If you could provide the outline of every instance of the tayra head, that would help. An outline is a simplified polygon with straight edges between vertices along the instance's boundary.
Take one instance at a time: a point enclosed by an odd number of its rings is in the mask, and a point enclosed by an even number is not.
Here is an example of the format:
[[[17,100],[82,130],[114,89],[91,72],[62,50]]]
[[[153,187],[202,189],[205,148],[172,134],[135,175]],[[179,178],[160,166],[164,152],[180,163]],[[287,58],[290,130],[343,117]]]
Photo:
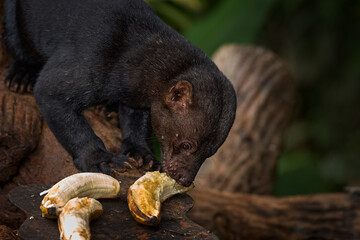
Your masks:
[[[233,123],[236,109],[236,95],[233,87],[228,79],[214,65],[209,68],[206,64],[205,66],[194,66],[170,81],[166,89],[163,90],[158,99],[152,104],[151,111],[152,126],[159,141],[161,148],[163,169],[168,175],[184,186],[189,186],[193,181],[200,167],[205,159],[213,155],[222,144],[226,138]]]

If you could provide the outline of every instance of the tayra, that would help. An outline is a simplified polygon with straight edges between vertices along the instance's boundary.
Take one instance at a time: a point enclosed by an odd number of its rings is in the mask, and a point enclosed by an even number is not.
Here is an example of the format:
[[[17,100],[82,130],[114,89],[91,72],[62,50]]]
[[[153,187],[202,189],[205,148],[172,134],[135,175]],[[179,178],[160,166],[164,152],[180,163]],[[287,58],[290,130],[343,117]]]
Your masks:
[[[4,40],[14,59],[6,78],[10,86],[18,86],[22,88],[34,84],[34,96],[42,114],[48,125],[58,140],[71,155],[77,168],[82,171],[101,171],[109,174],[111,167],[124,168],[124,162],[129,161],[129,155],[137,159],[141,158],[147,161],[156,160],[147,142],[148,135],[153,129],[160,143],[163,170],[179,183],[186,186],[190,185],[204,160],[214,154],[226,138],[234,120],[236,105],[236,96],[232,85],[216,66],[202,51],[160,20],[150,6],[141,0],[6,0],[4,20]],[[123,135],[122,154],[115,154],[107,151],[103,143],[94,133],[82,114],[83,110],[98,104],[117,105],[120,125]]]

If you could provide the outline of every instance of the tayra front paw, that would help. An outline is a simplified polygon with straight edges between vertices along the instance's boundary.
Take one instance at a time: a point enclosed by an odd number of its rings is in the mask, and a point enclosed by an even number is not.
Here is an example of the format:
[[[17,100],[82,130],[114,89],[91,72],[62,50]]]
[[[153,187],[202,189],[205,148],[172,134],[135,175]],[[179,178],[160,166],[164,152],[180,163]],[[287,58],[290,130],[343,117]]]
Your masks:
[[[137,159],[132,158],[130,157],[128,162],[123,163],[125,164],[128,169],[132,169],[136,168],[139,172],[144,172],[142,173],[149,171],[160,171],[161,167],[161,165],[156,159],[154,160],[147,161],[145,162],[141,157]],[[130,154],[127,154],[127,156],[130,156]]]
[[[129,157],[133,158],[134,161],[131,160],[131,165],[135,166],[135,167],[144,171],[151,171],[149,170],[159,171],[161,167],[160,163],[155,156],[148,147],[137,146],[126,144],[124,141],[122,144],[122,153]]]
[[[106,174],[110,175],[111,171],[111,169],[116,169],[119,171],[125,171],[130,166],[126,163],[130,161],[128,156],[126,156],[122,154],[116,154],[108,152],[97,152],[86,156],[82,156],[74,159],[75,166],[81,171],[86,172],[102,172]]]
[[[13,62],[9,69],[5,79],[5,84],[11,91],[24,93],[27,92],[31,92],[36,80],[38,74],[40,70],[39,66],[35,65],[33,65],[25,64],[21,62],[16,61],[14,62]]]

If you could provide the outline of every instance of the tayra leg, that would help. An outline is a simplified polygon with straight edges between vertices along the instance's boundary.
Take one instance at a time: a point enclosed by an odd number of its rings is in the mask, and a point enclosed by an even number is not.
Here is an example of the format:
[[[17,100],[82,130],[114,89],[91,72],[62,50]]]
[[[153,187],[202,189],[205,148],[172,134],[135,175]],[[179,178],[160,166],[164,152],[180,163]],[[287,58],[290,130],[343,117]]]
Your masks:
[[[120,104],[118,113],[119,117],[119,122],[123,137],[121,149],[123,154],[127,154],[135,159],[139,162],[143,161],[143,164],[150,169],[156,170],[160,168],[160,164],[156,157],[152,152],[147,142],[151,135],[150,112],[149,110],[139,109],[134,109]]]
[[[44,67],[40,73],[34,89],[34,94],[38,105],[43,116],[54,135],[62,145],[72,156],[75,164],[78,169],[82,171],[103,172],[109,174],[112,167],[120,169],[124,169],[124,162],[130,158],[122,154],[115,154],[107,151],[101,139],[97,137],[83,115],[83,110],[93,103],[88,101],[95,98],[92,89],[99,89],[95,86],[91,86],[90,90],[87,82],[80,78],[87,75],[85,70],[79,68],[84,64],[78,64],[76,69],[72,68],[73,63],[56,60],[62,58],[54,58],[54,61],[50,60]],[[80,72],[83,74],[73,74],[74,70],[76,73]]]

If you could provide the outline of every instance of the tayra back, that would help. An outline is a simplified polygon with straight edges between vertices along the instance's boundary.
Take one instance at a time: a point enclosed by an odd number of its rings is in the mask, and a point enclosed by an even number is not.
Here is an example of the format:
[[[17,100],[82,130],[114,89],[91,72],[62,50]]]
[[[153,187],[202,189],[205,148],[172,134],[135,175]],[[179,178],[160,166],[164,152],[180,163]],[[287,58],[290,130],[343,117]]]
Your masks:
[[[156,160],[147,142],[148,135],[153,129],[160,143],[163,170],[179,183],[186,186],[190,185],[204,160],[214,154],[224,141],[233,123],[236,106],[236,96],[232,85],[211,60],[202,51],[160,20],[150,6],[141,0],[5,0],[4,35],[6,44],[14,58],[6,79],[10,86],[20,86],[22,90],[33,85],[34,96],[42,114],[48,125],[58,140],[71,155],[77,168],[82,171],[99,171],[109,173],[111,167],[122,168],[129,157],[151,161]],[[123,138],[121,149],[123,154],[115,154],[107,151],[102,141],[96,136],[83,115],[84,110],[99,103],[117,107]]]

